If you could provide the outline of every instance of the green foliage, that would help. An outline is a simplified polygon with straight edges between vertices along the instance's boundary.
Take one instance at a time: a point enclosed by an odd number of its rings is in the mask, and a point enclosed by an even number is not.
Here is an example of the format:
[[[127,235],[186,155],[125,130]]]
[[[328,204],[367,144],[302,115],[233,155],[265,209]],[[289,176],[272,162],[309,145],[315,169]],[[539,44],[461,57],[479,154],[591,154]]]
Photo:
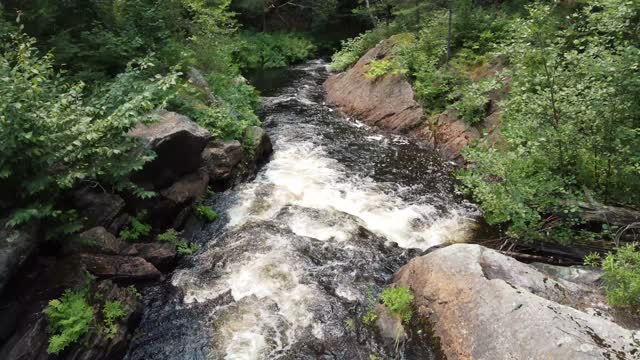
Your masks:
[[[200,245],[196,243],[190,243],[183,240],[177,243],[176,248],[178,254],[185,256],[189,256],[191,255],[200,249]]]
[[[330,66],[331,70],[336,71],[344,71],[354,64],[369,50],[381,41],[393,34],[392,30],[388,28],[375,28],[356,37],[342,42],[341,49],[332,56],[332,62]]]
[[[615,253],[610,252],[602,262],[602,267],[604,271],[603,279],[605,284],[608,302],[615,306],[640,308],[640,253],[632,243],[619,247]]]
[[[105,336],[109,339],[113,339],[117,333],[119,328],[116,321],[123,318],[127,315],[127,311],[124,307],[120,301],[106,301],[103,308],[104,329]]]
[[[378,317],[376,311],[375,313],[375,309],[370,309],[368,312],[363,315],[362,319],[363,323],[367,326],[373,326],[377,320]]]
[[[146,211],[142,211],[135,216],[130,218],[130,222],[128,226],[120,231],[120,238],[126,241],[132,242],[136,242],[149,235],[152,229],[151,225],[144,222],[147,215]]]
[[[449,107],[456,110],[457,110],[460,117],[464,119],[468,123],[474,125],[483,121],[487,114],[487,107],[489,103],[489,92],[497,88],[498,84],[495,78],[491,78],[477,82],[472,82],[459,88],[459,90],[450,94],[448,99],[459,99]]]
[[[51,300],[44,311],[48,322],[48,331],[50,335],[47,352],[50,354],[58,354],[70,345],[78,341],[81,337],[87,333],[94,317],[94,313],[93,308],[86,302],[86,291],[74,291],[68,290],[58,299]]]
[[[177,242],[179,237],[179,233],[174,229],[170,229],[159,235],[158,234],[157,239],[158,241],[171,243],[173,244]]]
[[[201,219],[210,222],[215,221],[218,217],[218,215],[211,207],[204,204],[199,204],[195,207],[196,215]]]
[[[196,243],[190,243],[184,240],[179,237],[180,234],[174,229],[170,229],[165,232],[157,236],[158,241],[167,242],[175,246],[178,254],[185,256],[189,256],[200,249],[200,245]]]
[[[588,254],[588,255],[584,257],[583,262],[585,266],[596,267],[600,266],[601,262],[601,257],[599,253],[598,253],[593,252]]]
[[[241,69],[249,70],[279,68],[308,59],[313,56],[316,50],[312,41],[305,36],[293,33],[262,33],[242,32],[238,37],[239,46],[234,52],[235,59]]]
[[[18,207],[9,223],[10,227],[20,225],[32,219],[53,218],[61,219],[70,215],[56,208],[55,200],[58,194],[82,181],[97,179],[118,189],[137,189],[126,177],[132,171],[141,168],[145,162],[153,158],[153,154],[143,152],[139,154],[132,151],[137,142],[125,134],[138,123],[153,120],[146,114],[162,104],[168,95],[167,91],[176,82],[177,72],[166,76],[159,75],[152,80],[147,79],[154,66],[148,61],[131,63],[126,72],[99,87],[100,96],[86,96],[84,83],[66,84],[59,72],[54,69],[51,54],[40,56],[34,46],[35,41],[27,36],[13,33],[0,47],[0,93],[3,99],[0,108],[0,200]]]
[[[402,68],[398,62],[393,59],[385,59],[379,60],[373,59],[367,67],[367,71],[365,74],[366,77],[370,79],[376,79],[379,77],[389,74],[398,74],[402,75],[406,74],[407,70]]]
[[[383,291],[381,295],[382,302],[391,312],[399,316],[406,323],[410,322],[412,315],[412,304],[414,297],[410,289],[403,287],[399,287],[395,288],[388,288]]]

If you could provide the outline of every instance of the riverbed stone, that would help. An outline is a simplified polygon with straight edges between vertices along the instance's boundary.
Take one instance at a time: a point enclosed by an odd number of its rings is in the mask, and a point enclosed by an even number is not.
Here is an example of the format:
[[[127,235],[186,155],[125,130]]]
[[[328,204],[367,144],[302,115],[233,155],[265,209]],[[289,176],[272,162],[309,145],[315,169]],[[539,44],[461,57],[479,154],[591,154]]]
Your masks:
[[[173,112],[163,111],[158,114],[160,120],[148,125],[142,123],[128,133],[134,137],[139,138],[146,148],[155,152],[157,156],[154,160],[146,164],[142,170],[133,175],[133,179],[142,184],[152,184],[157,190],[168,186],[185,175],[196,171],[200,166],[200,154],[212,138],[211,134],[186,116]]]
[[[141,257],[133,256],[100,255],[90,254],[80,254],[79,260],[83,267],[90,273],[100,279],[110,279],[115,281],[130,282],[157,280],[162,276],[161,272],[152,264]]]
[[[533,267],[478,245],[455,244],[412,260],[395,275],[394,281],[396,285],[408,286],[414,293],[418,315],[429,319],[448,359],[594,359],[599,358],[638,359],[640,333],[622,327],[611,321],[579,310],[580,305],[585,305],[582,297],[590,291],[582,285],[559,279],[555,279]]]
[[[254,126],[250,126],[245,130],[244,141],[245,144],[253,147],[254,151],[254,159],[258,162],[263,162],[270,156],[273,151],[273,146],[270,138],[264,129],[260,127]]]
[[[230,141],[216,141],[209,144],[202,153],[202,162],[212,182],[223,181],[230,179],[233,175],[234,168],[240,164],[244,159],[244,149],[241,143],[235,139]]]
[[[123,243],[103,227],[102,226],[98,226],[85,231],[81,233],[73,239],[65,242],[63,246],[63,253],[67,254],[74,253],[88,253],[109,254],[114,255],[119,253],[123,247]]]
[[[128,256],[138,256],[148,261],[160,270],[168,270],[174,265],[176,257],[176,250],[174,245],[166,243],[140,243],[136,244],[132,244],[121,253]]]

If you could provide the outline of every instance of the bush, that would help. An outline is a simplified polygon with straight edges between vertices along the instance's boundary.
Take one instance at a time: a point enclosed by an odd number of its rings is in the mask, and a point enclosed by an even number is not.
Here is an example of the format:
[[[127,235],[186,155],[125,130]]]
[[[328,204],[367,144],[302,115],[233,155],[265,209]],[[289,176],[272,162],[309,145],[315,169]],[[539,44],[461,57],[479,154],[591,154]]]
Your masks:
[[[388,27],[378,27],[353,38],[342,42],[341,49],[332,56],[332,62],[329,68],[333,71],[344,71],[354,64],[369,50],[375,46],[381,41],[385,39],[394,33],[394,31]]]
[[[235,62],[244,70],[268,69],[285,67],[291,64],[305,60],[313,56],[316,50],[315,46],[311,40],[305,36],[293,33],[262,33],[242,32],[238,37],[239,45],[234,52]]]
[[[48,322],[48,331],[50,335],[47,352],[51,354],[57,354],[78,340],[87,333],[94,318],[94,313],[93,308],[86,302],[86,291],[75,291],[67,290],[59,299],[51,300],[44,311]]]
[[[610,304],[616,306],[640,308],[640,253],[634,245],[629,244],[619,248],[615,253],[609,252],[601,264],[604,271],[603,279],[606,287],[607,298]]]
[[[414,297],[410,289],[403,287],[399,287],[395,288],[388,288],[383,291],[381,295],[382,302],[391,312],[399,316],[406,323],[410,322],[412,315],[412,304]]]
[[[178,254],[185,256],[190,256],[195,252],[200,249],[200,245],[195,243],[190,243],[184,240],[179,237],[180,234],[174,229],[170,229],[165,232],[157,237],[158,241],[167,242],[175,246]]]
[[[129,65],[128,71],[100,88],[100,96],[86,97],[84,83],[67,84],[53,66],[51,54],[40,56],[34,46],[35,40],[16,33],[0,46],[0,95],[3,100],[0,104],[0,190],[0,204],[7,203],[17,208],[8,225],[16,226],[36,218],[62,218],[66,214],[55,207],[57,195],[83,181],[99,181],[120,190],[136,190],[141,196],[146,194],[128,180],[128,174],[154,157],[151,153],[139,153],[131,151],[138,143],[125,134],[138,123],[153,120],[147,114],[164,102],[178,75],[158,76],[155,81],[146,80],[153,67],[148,60]]]
[[[489,100],[488,93],[498,87],[498,83],[494,77],[476,82],[472,82],[459,88],[459,90],[450,94],[448,99],[459,99],[449,107],[456,110],[457,110],[460,117],[473,126],[483,121],[486,115]]]

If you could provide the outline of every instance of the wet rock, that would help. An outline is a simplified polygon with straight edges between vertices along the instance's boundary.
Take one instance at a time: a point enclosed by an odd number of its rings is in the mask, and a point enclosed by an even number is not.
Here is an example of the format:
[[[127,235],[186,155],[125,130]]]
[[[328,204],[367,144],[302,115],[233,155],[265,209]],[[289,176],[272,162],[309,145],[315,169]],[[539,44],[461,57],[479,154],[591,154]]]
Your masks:
[[[249,145],[253,147],[254,151],[254,157],[257,163],[266,160],[273,151],[272,143],[270,138],[264,129],[256,126],[252,126],[245,129],[244,143]]]
[[[231,141],[217,141],[210,144],[206,147],[202,154],[202,162],[209,175],[210,179],[212,182],[229,180],[232,177],[234,168],[240,164],[244,159],[244,150],[241,143],[235,139]]]
[[[618,358],[634,358],[640,334],[626,329],[606,319],[588,314],[570,306],[582,302],[581,297],[589,291],[584,286],[559,279],[554,279],[531,266],[519,262],[492,250],[476,245],[455,244],[415,259],[403,267],[395,276],[395,283],[410,287],[414,293],[416,307],[420,315],[429,319],[448,359],[476,358],[481,359],[508,358],[520,359],[535,358],[568,359]]]
[[[85,219],[85,225],[90,228],[100,226],[107,228],[111,226],[125,206],[125,202],[120,196],[103,191],[99,188],[83,187],[71,193],[72,205]]]
[[[168,270],[175,264],[176,254],[175,246],[167,243],[140,243],[138,244],[134,244],[125,249],[122,254],[129,256],[138,256],[146,260],[152,264],[157,268],[161,270]]]
[[[379,60],[390,56],[397,40],[393,37],[382,42],[368,52],[348,71],[330,76],[324,84],[328,102],[338,107],[344,112],[361,120],[370,125],[392,131],[405,132],[416,127],[422,123],[424,115],[422,107],[414,99],[414,93],[410,83],[400,74],[388,74],[375,79],[370,79],[365,76],[371,61],[375,59]]]
[[[160,115],[160,121],[147,125],[142,124],[131,130],[130,135],[141,139],[146,148],[154,151],[158,155],[155,159],[144,166],[143,170],[134,175],[133,179],[141,184],[150,183],[156,188],[165,188],[185,175],[196,171],[200,166],[200,154],[211,139],[211,134],[205,129],[201,127],[187,117],[173,112],[162,111]]]
[[[148,199],[131,199],[131,202],[136,209],[147,211],[148,215],[147,220],[154,228],[163,228],[170,227],[179,228],[185,216],[179,215],[186,211],[188,214],[192,205],[206,195],[209,179],[208,175],[203,171],[196,171],[179,179],[168,187],[160,191],[158,196]],[[179,217],[180,221],[176,221]]]
[[[32,254],[38,245],[38,240],[37,236],[38,226],[35,224],[29,224],[19,228],[6,228],[6,219],[0,221],[0,294],[7,283],[16,272]]]
[[[376,324],[380,334],[390,348],[393,348],[396,344],[404,342],[407,338],[407,336],[401,318],[387,309],[383,304],[378,304],[375,309],[377,315]]]
[[[123,247],[123,243],[103,227],[99,226],[88,230],[80,234],[75,238],[68,241],[63,245],[63,253],[67,254],[76,253],[86,253],[109,254],[114,255],[119,253]]]
[[[600,269],[592,268],[586,268],[582,266],[576,266],[566,267],[553,265],[542,263],[531,263],[530,265],[554,278],[587,285],[597,285],[601,280],[604,272]]]
[[[36,322],[28,328],[28,330],[19,337],[15,337],[5,344],[0,351],[0,358],[10,360],[42,360],[49,359],[49,356],[46,351],[48,346],[48,339],[46,317],[42,314],[40,314]]]
[[[103,255],[81,254],[79,257],[79,261],[88,272],[101,279],[110,279],[115,281],[130,282],[146,281],[159,279],[162,275],[158,269],[152,264],[146,260],[140,257],[124,256],[111,256]]]

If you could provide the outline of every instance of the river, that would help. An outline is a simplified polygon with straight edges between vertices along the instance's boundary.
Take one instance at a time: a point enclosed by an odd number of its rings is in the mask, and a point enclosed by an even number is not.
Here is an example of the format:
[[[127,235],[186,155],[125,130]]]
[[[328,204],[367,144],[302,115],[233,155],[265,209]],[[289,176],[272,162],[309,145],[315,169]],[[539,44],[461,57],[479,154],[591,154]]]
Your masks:
[[[360,321],[398,268],[430,247],[450,241],[464,241],[469,237],[478,213],[475,206],[456,193],[449,167],[429,148],[402,136],[382,133],[353,119],[345,118],[323,103],[322,83],[329,74],[323,61],[313,61],[288,70],[275,87],[263,87],[263,123],[274,142],[274,155],[253,180],[208,199],[222,218],[193,233],[192,240],[202,244],[202,249],[178,268],[164,284],[142,290],[146,307],[140,328],[127,355],[127,359],[386,359],[437,359],[427,330],[412,330],[410,340],[398,346],[390,346]]]

